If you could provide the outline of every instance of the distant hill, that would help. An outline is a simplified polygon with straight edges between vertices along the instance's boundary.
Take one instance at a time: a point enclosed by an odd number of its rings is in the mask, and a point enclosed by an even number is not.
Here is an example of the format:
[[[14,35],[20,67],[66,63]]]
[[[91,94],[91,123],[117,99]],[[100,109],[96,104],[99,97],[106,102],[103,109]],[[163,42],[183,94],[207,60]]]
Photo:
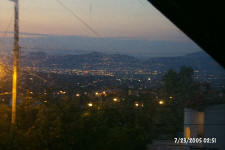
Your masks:
[[[42,53],[31,53],[23,57],[23,65],[27,66],[44,67],[56,67],[72,69],[77,68],[82,68],[80,67],[85,66],[88,68],[100,68],[119,67],[131,67],[129,66],[136,67],[140,67],[141,63],[139,62],[141,61],[136,58],[131,56],[126,55],[114,54],[110,55],[97,52],[87,53],[89,54],[71,55],[58,56],[56,55],[48,55],[41,52]]]
[[[154,69],[167,70],[171,68],[177,70],[182,66],[188,66],[192,67],[196,70],[200,70],[202,72],[210,72],[214,74],[217,73],[224,74],[225,72],[224,68],[223,68],[212,58],[207,54],[203,52],[195,52],[197,53],[192,53],[185,56],[175,57],[169,57],[155,58],[151,58],[144,62],[145,65],[150,68]]]
[[[51,35],[41,34],[25,33],[21,33],[21,35],[29,36],[25,38],[21,37],[20,39],[21,49],[24,52],[31,52],[44,51],[50,54],[71,55],[86,54],[91,52],[96,51],[108,54],[113,54],[117,53],[122,54],[129,55],[141,58],[156,57],[162,56],[166,57],[177,56],[182,56],[188,53],[200,51],[201,49],[195,44],[188,39],[183,39],[178,41],[170,40],[160,40],[132,38],[124,37],[118,38],[120,37],[102,37],[98,38],[96,37],[74,36]],[[1,44],[0,47],[0,51],[11,52],[13,48],[13,38],[8,38],[0,37]]]
[[[108,69],[113,70],[133,69],[137,70],[138,69],[153,70],[157,70],[165,73],[169,69],[179,70],[180,66],[189,66],[193,68],[197,71],[197,70],[203,74],[213,74],[219,76],[225,77],[225,69],[220,66],[217,62],[210,57],[210,56],[203,52],[198,52],[189,54],[184,56],[174,57],[160,57],[150,58],[146,60],[142,60],[132,56],[117,54],[107,54],[96,52],[86,54],[72,55],[50,55],[43,52],[34,52],[25,54],[23,54],[22,59],[22,66],[39,67],[51,67],[73,69],[79,69],[83,68],[88,69]],[[12,58],[4,56],[0,56],[2,57],[4,63],[8,64],[12,63]]]
[[[74,55],[49,55],[45,53],[41,52],[29,53],[22,58],[22,63],[24,66],[47,67],[55,67],[73,69],[85,67],[94,69],[98,69],[116,68],[120,67],[124,69],[129,68],[135,68],[155,70],[166,71],[169,69],[173,69],[178,70],[182,66],[190,66],[199,71],[204,72],[210,72],[214,74],[224,74],[225,70],[213,60],[210,56],[203,52],[198,52],[189,54],[185,56],[173,57],[162,57],[150,58],[147,60],[143,60],[136,58],[132,56],[117,54],[107,54],[96,52],[86,54]]]

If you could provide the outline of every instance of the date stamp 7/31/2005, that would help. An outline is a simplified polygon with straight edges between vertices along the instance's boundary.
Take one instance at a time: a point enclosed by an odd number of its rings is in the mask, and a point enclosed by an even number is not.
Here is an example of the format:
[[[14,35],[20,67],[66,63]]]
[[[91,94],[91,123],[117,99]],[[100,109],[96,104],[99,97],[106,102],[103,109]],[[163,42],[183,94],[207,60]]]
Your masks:
[[[177,144],[215,144],[216,142],[216,138],[174,138],[174,142]]]

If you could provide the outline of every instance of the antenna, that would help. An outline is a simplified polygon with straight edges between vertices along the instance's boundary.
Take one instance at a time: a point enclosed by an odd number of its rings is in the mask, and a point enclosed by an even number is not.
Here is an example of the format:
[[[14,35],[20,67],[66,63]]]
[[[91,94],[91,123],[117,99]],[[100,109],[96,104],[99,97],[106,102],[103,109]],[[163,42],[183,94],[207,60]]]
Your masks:
[[[11,121],[12,125],[14,125],[16,121],[16,111],[17,93],[18,88],[17,85],[18,78],[19,64],[19,53],[20,49],[19,44],[19,0],[9,0],[14,2],[14,11],[15,15],[14,20],[14,45],[13,52],[14,56],[13,61],[13,69],[12,86],[12,112]]]

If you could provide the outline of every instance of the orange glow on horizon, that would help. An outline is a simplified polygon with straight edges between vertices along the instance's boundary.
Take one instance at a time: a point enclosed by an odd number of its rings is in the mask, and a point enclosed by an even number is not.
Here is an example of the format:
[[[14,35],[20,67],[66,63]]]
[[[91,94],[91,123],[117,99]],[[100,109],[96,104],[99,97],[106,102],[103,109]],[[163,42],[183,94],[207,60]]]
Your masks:
[[[173,39],[170,37],[175,37],[177,38],[180,34],[171,22],[162,15],[151,5],[147,1],[145,2],[147,7],[140,7],[140,4],[135,2],[130,3],[130,0],[126,0],[122,1],[118,0],[101,1],[97,0],[93,0],[93,10],[88,13],[90,2],[86,1],[81,1],[77,2],[71,1],[65,1],[64,4],[73,11],[78,16],[103,37],[122,37],[135,38],[158,39]],[[24,0],[20,2],[20,31],[23,32],[57,35],[81,36],[97,37],[87,29],[80,21],[73,17],[73,15],[61,7],[57,2],[53,1],[40,0],[36,1]],[[13,9],[11,2],[7,1],[2,1],[0,8],[0,16],[2,23],[0,26],[1,29],[5,29],[5,25],[9,24],[10,20],[11,21]],[[13,25],[11,24],[9,29],[7,29],[12,31]]]

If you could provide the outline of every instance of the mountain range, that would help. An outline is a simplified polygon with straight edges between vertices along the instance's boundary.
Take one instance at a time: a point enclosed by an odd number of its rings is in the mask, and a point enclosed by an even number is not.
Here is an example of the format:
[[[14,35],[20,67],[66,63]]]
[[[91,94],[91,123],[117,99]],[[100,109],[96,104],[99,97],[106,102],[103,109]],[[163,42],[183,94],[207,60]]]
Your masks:
[[[127,68],[137,68],[155,70],[165,71],[169,69],[173,69],[177,70],[182,66],[189,66],[193,68],[202,72],[210,72],[214,74],[224,74],[225,70],[214,60],[210,56],[203,52],[199,52],[188,54],[184,56],[168,57],[159,57],[146,59],[144,60],[131,56],[119,54],[107,54],[96,52],[86,54],[72,55],[49,55],[43,52],[32,52],[22,56],[22,63],[24,66],[47,67],[53,67],[73,69],[80,68],[84,66],[88,68],[97,69],[118,68],[118,67],[126,69]]]

